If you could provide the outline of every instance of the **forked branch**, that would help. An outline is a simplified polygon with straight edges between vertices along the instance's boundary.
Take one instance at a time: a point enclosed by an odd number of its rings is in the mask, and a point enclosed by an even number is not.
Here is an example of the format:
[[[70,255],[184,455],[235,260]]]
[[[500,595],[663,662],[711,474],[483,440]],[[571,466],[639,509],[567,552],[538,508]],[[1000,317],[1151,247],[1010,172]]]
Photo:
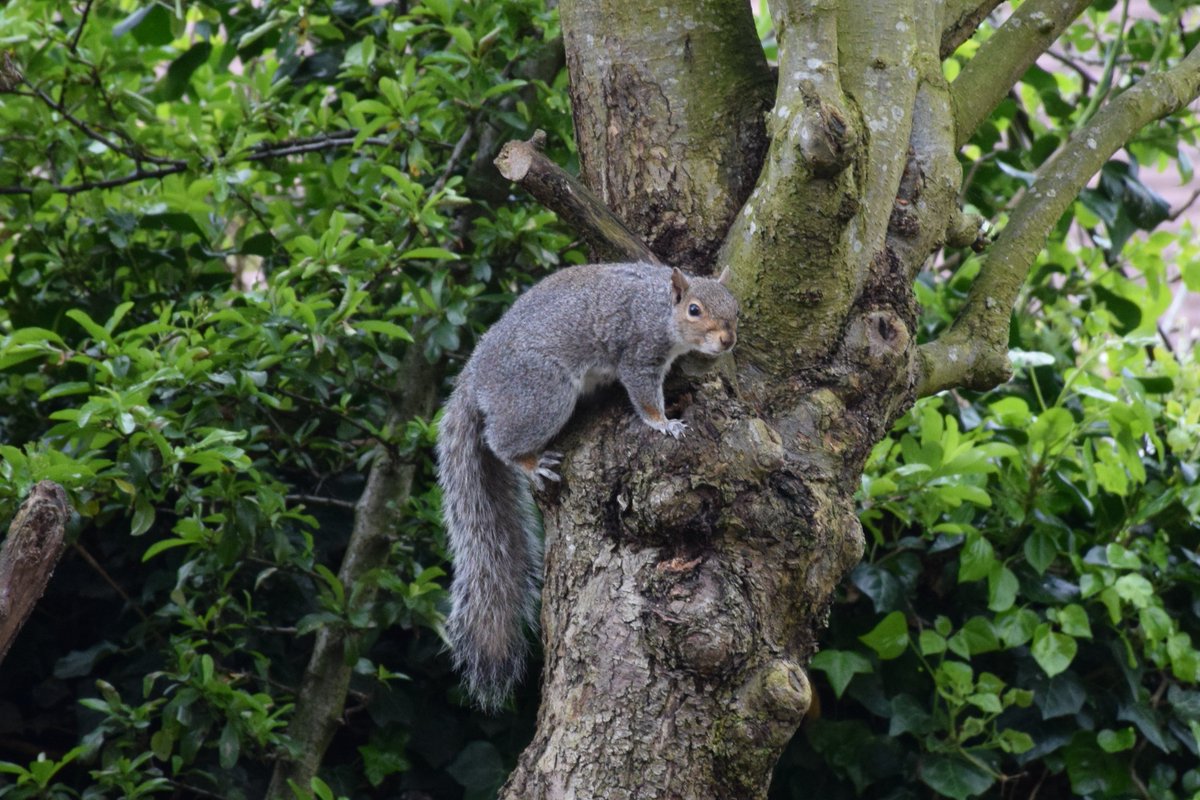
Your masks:
[[[1090,4],[1090,0],[1027,0],[980,48],[951,85],[956,125],[956,144],[960,147],[968,141],[976,130],[1025,72],[1037,59]]]
[[[1008,378],[1007,343],[1011,310],[1047,235],[1090,178],[1145,125],[1181,109],[1200,95],[1200,48],[1195,48],[1185,59],[1168,71],[1152,74],[1111,101],[1039,169],[1035,181],[1017,205],[1008,224],[991,249],[959,315],[949,330],[937,339],[921,347],[919,391],[922,396],[958,386],[986,390]]]
[[[953,53],[957,48],[971,37],[986,17],[1000,4],[1001,0],[949,0],[942,13],[942,30],[940,46],[940,56],[944,59]]]

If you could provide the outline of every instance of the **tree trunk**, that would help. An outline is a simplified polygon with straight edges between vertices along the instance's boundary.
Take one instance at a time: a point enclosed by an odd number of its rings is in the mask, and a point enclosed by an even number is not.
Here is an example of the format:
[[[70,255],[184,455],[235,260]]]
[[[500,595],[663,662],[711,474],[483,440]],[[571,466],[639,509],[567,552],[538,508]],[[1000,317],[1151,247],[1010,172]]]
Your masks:
[[[1008,312],[1037,248],[981,274],[980,282],[1002,286],[954,326],[975,338],[917,346],[913,276],[942,244],[981,245],[980,222],[956,208],[961,174],[955,151],[1008,88],[989,85],[957,97],[941,71],[942,48],[966,38],[995,2],[936,3],[931,0],[772,0],[780,64],[773,108],[762,125],[769,80],[747,6],[735,3],[563,0],[561,12],[583,179],[664,261],[711,272],[729,265],[742,310],[737,351],[709,366],[687,360],[667,384],[668,412],[688,422],[688,436],[675,442],[639,424],[619,392],[579,414],[554,448],[566,453],[561,482],[539,497],[547,539],[542,621],[546,660],[537,733],[501,794],[502,798],[762,798],[773,767],[811,701],[804,665],[813,654],[836,586],[864,550],[853,499],[867,454],[920,392],[1001,381]],[[1069,0],[1026,0],[1020,14],[1042,14],[1052,25],[1030,26],[1029,46],[1010,45],[996,55],[996,74],[1012,83],[1083,6]],[[1154,83],[1175,86],[1174,95],[1138,112],[1143,124],[1196,95],[1195,53],[1186,74]],[[1043,237],[1058,215],[1035,188],[1018,206],[1032,208],[1029,229]],[[1066,203],[1087,180],[1084,167],[1048,176]],[[1092,173],[1112,152],[1106,141],[1093,158]]]

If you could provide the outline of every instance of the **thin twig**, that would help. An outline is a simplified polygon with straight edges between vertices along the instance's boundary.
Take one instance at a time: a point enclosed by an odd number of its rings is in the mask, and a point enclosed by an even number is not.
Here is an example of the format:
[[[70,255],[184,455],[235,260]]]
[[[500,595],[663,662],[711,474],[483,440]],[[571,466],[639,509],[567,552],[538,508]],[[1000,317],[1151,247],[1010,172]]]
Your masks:
[[[111,150],[126,156],[138,162],[146,161],[151,163],[187,166],[185,161],[136,152],[128,148],[123,147],[89,126],[84,122],[76,117],[61,103],[56,101],[40,88],[31,83],[28,79],[22,76],[21,80],[27,86],[48,106],[59,113],[71,124],[83,132],[85,136],[103,144]]]
[[[1176,209],[1172,211],[1167,218],[1170,221],[1175,221],[1184,213],[1189,210],[1191,206],[1200,196],[1200,188],[1196,188],[1192,193],[1189,198],[1185,201]]]
[[[81,544],[75,542],[71,546],[127,604],[131,606],[137,615],[145,622],[149,622],[149,618],[139,605],[125,591]]]
[[[355,507],[355,502],[329,497],[319,496],[307,494],[289,494],[284,498],[290,502],[301,502],[310,503],[316,505],[324,505],[343,509],[353,511]]]
[[[1080,96],[1083,97],[1090,95],[1091,87],[1096,83],[1096,78],[1086,69],[1084,65],[1077,60],[1069,57],[1053,49],[1045,51],[1046,55],[1056,60],[1075,71],[1080,77],[1082,81]]]
[[[53,192],[69,195],[96,189],[113,188],[144,180],[164,177],[186,171],[190,167],[186,161],[168,161],[166,166],[155,169],[144,169],[140,167],[133,172],[121,177],[92,182],[86,181],[74,184],[52,184]],[[260,150],[243,157],[234,157],[219,163],[230,164],[245,161],[261,161],[273,158],[306,153],[347,146],[352,143],[352,139],[334,138],[299,144],[289,141],[274,148]],[[0,195],[32,195],[36,187],[18,185],[0,188]],[[388,146],[392,143],[385,139],[371,138],[363,142],[375,146]],[[216,165],[206,158],[200,164],[200,169],[209,170]],[[143,162],[155,159],[142,158]],[[125,152],[120,148],[113,148],[120,152]],[[136,156],[125,153],[136,160]]]
[[[79,25],[69,45],[69,52],[75,53],[83,31],[87,23],[90,11],[94,0],[87,0],[83,10]]]

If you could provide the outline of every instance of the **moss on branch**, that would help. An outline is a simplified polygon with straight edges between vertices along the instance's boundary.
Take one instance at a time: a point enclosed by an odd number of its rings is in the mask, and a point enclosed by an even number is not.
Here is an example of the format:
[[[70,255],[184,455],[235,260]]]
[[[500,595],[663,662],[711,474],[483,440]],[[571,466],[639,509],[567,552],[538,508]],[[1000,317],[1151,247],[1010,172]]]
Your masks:
[[[1195,48],[1185,59],[1168,71],[1152,74],[1108,103],[1039,169],[1035,181],[1017,205],[1006,228],[1000,233],[969,293],[961,312],[948,332],[920,349],[922,373],[917,392],[924,395],[959,386],[981,389],[996,385],[1007,378],[1007,366],[1000,366],[999,356],[1006,352],[1011,312],[1027,275],[1051,229],[1093,175],[1144,126],[1186,106],[1200,94],[1200,48]]]
[[[1005,22],[966,65],[951,86],[957,135],[955,144],[960,147],[968,141],[980,125],[1033,63],[1090,4],[1090,0],[1027,0]]]
[[[942,29],[940,43],[940,57],[945,58],[952,54],[957,48],[971,37],[985,18],[1000,4],[1001,0],[949,0],[942,11]]]

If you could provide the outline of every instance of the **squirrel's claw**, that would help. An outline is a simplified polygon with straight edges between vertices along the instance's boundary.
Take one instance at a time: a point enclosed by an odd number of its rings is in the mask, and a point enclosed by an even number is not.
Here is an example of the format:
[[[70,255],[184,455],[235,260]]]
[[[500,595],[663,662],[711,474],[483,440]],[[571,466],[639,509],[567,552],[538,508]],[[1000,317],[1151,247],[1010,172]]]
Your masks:
[[[543,479],[557,482],[561,482],[561,477],[554,468],[561,464],[563,454],[551,451],[547,451],[541,455],[536,467],[529,474],[531,480],[539,492],[545,488],[545,483]]]
[[[665,423],[664,432],[677,439],[683,436],[688,427],[686,423],[681,420],[675,419],[668,419]]]

